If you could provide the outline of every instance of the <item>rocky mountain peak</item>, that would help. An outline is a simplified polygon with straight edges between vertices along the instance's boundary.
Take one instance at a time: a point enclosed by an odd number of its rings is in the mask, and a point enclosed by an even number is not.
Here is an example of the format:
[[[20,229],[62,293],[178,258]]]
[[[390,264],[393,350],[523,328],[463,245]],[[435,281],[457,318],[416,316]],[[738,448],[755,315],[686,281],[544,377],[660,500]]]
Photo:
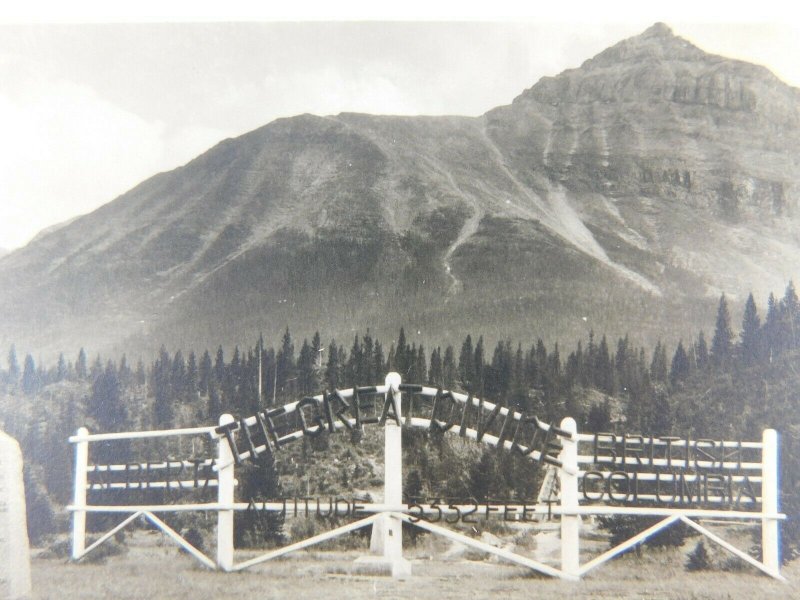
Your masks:
[[[757,111],[780,126],[797,123],[797,91],[782,82],[764,67],[708,53],[675,34],[664,23],[656,23],[639,35],[623,40],[583,63],[579,68],[567,70],[554,77],[545,77],[515,99],[514,103],[536,102],[548,105],[645,102],[670,102],[693,105],[701,104],[728,110],[751,112]]]
[[[670,28],[664,23],[656,23],[640,34],[622,41],[600,53],[595,57],[585,62],[583,68],[589,69],[605,67],[616,63],[629,62],[635,62],[639,64],[665,60],[687,60],[692,61],[701,60],[709,55],[686,40],[674,34]]]
[[[800,96],[765,68],[705,53],[659,22],[637,36],[624,40],[574,69],[541,80],[513,102],[478,117],[393,117],[344,113],[327,117],[307,115],[278,120],[238,138],[224,141],[182,168],[155,176],[95,212],[39,236],[26,247],[0,260],[0,347],[29,348],[47,354],[82,347],[145,354],[163,343],[194,349],[241,343],[256,330],[279,337],[288,325],[301,338],[317,331],[340,340],[361,329],[388,339],[402,326],[417,332],[419,342],[460,343],[464,332],[484,332],[496,340],[526,335],[566,341],[584,335],[587,324],[613,337],[636,329],[646,336],[687,336],[713,316],[719,292],[765,296],[798,275],[800,215]]]
[[[642,33],[640,37],[675,37],[675,36],[672,30],[669,26],[662,22],[657,22],[651,26],[646,30]]]

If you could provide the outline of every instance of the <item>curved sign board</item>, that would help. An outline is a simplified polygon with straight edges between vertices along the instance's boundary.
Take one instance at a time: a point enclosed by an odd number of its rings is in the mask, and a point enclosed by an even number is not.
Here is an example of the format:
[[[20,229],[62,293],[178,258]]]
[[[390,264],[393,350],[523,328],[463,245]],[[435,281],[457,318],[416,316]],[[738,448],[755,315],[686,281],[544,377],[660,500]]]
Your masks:
[[[426,386],[400,384],[401,400],[391,392],[388,385],[351,388],[304,398],[278,408],[263,410],[250,417],[219,426],[215,431],[226,438],[236,463],[264,455],[271,456],[282,447],[305,436],[314,437],[326,432],[361,430],[367,424],[384,425],[389,419],[399,426],[419,428],[442,432],[453,432],[463,437],[516,452],[538,464],[542,462],[556,466],[562,466],[557,457],[561,449],[560,438],[571,438],[573,434],[539,420],[536,416],[520,413],[467,395]]]

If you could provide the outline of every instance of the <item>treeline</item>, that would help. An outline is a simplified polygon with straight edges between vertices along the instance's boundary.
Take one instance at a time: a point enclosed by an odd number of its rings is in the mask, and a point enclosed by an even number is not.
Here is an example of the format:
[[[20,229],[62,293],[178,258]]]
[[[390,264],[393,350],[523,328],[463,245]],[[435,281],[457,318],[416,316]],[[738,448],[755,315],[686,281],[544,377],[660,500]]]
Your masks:
[[[215,420],[223,411],[239,415],[253,414],[259,407],[279,404],[323,390],[379,383],[387,372],[398,371],[406,382],[458,389],[552,420],[569,414],[590,430],[606,429],[621,418],[629,427],[639,431],[664,432],[673,426],[666,397],[698,373],[710,377],[733,370],[743,370],[771,363],[800,346],[800,306],[794,286],[791,282],[780,300],[770,295],[763,324],[752,294],[747,298],[739,336],[734,335],[726,296],[720,298],[715,328],[709,345],[702,331],[694,341],[680,341],[672,352],[660,341],[651,352],[633,345],[627,335],[611,345],[604,334],[598,341],[592,331],[564,360],[557,343],[549,350],[541,339],[528,347],[508,341],[499,341],[491,352],[485,347],[483,337],[466,336],[459,349],[437,346],[427,352],[423,344],[409,343],[403,328],[388,349],[368,332],[355,335],[351,344],[322,343],[319,333],[303,341],[298,352],[287,328],[278,348],[266,347],[262,338],[245,351],[236,346],[229,359],[220,345],[213,354],[206,350],[200,355],[179,350],[171,354],[162,346],[155,361],[146,367],[140,359],[132,369],[124,355],[117,363],[97,356],[89,366],[85,351],[81,348],[74,363],[61,354],[55,366],[46,369],[28,354],[20,368],[14,345],[9,350],[7,371],[0,370],[0,380],[9,392],[32,397],[51,384],[67,381],[91,383],[91,392],[85,399],[85,411],[95,427],[106,432],[136,426],[171,427],[180,419],[180,406],[193,406],[189,419]],[[626,401],[623,412],[613,420],[608,403],[583,406],[575,392],[590,389]],[[148,414],[134,413],[129,405],[132,389],[151,402]]]
[[[753,439],[763,427],[774,427],[789,434],[783,438],[783,490],[787,511],[800,506],[800,449],[793,440],[800,435],[800,378],[795,367],[800,354],[800,304],[792,282],[779,299],[770,294],[763,322],[752,294],[747,299],[739,332],[734,332],[728,300],[722,295],[710,341],[702,331],[692,340],[681,340],[673,350],[660,342],[650,351],[632,344],[630,336],[611,341],[592,332],[564,357],[558,343],[548,348],[541,339],[529,345],[502,340],[489,350],[480,336],[467,335],[460,346],[430,347],[409,340],[404,330],[387,346],[367,331],[342,344],[334,340],[324,346],[318,333],[297,345],[287,328],[276,349],[259,339],[249,348],[185,353],[161,348],[156,359],[147,366],[140,359],[132,368],[124,355],[118,362],[97,357],[90,363],[81,349],[73,362],[61,354],[55,366],[46,368],[27,355],[20,365],[13,345],[8,354],[7,369],[0,371],[0,389],[6,391],[2,417],[5,429],[21,440],[26,459],[43,472],[36,479],[50,496],[63,503],[69,498],[69,457],[64,458],[66,437],[82,424],[97,432],[211,424],[224,412],[244,417],[265,406],[279,405],[322,390],[380,383],[387,372],[398,371],[406,382],[462,390],[555,423],[568,414],[576,419],[581,430]],[[465,478],[479,480],[475,472]]]

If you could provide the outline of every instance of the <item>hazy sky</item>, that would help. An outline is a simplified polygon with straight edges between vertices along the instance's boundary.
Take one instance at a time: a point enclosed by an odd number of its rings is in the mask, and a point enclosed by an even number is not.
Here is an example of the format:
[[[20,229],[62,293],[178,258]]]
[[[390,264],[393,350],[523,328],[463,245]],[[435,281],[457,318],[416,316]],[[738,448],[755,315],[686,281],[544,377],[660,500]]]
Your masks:
[[[406,114],[480,114],[497,105],[506,104],[540,78],[575,66],[621,39],[640,33],[655,21],[650,16],[611,23],[584,19],[545,23],[528,21],[437,23],[426,22],[123,24],[0,24],[0,249],[25,245],[39,230],[98,207],[155,173],[180,166],[223,138],[239,135],[279,117],[302,113],[333,114],[343,111]],[[752,23],[690,22],[684,18],[664,19],[677,33],[708,51],[766,65],[788,83],[800,87],[800,24],[793,20]]]

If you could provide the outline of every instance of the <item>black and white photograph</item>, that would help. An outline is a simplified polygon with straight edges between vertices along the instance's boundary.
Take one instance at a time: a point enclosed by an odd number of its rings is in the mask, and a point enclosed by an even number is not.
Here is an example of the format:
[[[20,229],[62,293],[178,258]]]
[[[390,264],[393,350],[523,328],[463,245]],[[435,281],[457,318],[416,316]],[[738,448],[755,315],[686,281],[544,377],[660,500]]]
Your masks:
[[[424,600],[509,598],[739,599],[800,597],[800,37],[800,19],[776,3],[725,7],[569,2],[553,7],[474,6],[285,6],[256,12],[235,1],[227,7],[200,3],[190,15],[163,3],[0,8],[0,599],[37,599],[395,598]]]

